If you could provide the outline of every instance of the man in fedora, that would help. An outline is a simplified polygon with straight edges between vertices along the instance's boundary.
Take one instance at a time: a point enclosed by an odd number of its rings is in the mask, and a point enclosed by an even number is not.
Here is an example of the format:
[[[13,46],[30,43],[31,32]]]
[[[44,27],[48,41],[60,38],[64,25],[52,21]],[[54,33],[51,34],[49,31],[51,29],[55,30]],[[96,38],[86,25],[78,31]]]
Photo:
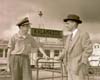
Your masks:
[[[9,41],[8,46],[8,54],[7,52],[8,61],[7,70],[8,72],[10,67],[12,80],[32,80],[32,71],[30,65],[30,61],[29,56],[31,52],[32,49],[34,49],[38,48],[42,54],[43,54],[45,58],[48,58],[44,51],[40,46],[38,42],[29,34],[28,33],[28,32],[30,28],[30,23],[28,17],[24,17],[26,18],[22,19],[22,21],[20,21],[17,25],[19,28],[19,32],[13,35]]]
[[[84,32],[78,29],[78,25],[82,23],[82,21],[81,21],[79,16],[74,14],[69,14],[71,15],[68,15],[66,19],[64,19],[65,26],[70,33],[65,39],[64,37],[64,48],[61,55],[57,58],[62,60],[63,59],[65,67],[67,71],[68,75],[68,80],[83,80],[87,79],[85,77],[87,73],[88,58],[91,54],[93,49],[92,48],[92,44],[88,33],[84,31]]]

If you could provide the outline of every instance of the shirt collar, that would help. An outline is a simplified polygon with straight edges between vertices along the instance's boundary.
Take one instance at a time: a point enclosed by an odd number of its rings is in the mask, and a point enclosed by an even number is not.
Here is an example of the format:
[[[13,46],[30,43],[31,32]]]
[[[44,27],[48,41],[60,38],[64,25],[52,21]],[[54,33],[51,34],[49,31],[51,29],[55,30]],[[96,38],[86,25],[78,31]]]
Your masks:
[[[78,30],[79,29],[76,29],[72,32],[73,36],[72,36],[73,38],[76,34]]]
[[[29,35],[27,34],[28,35],[23,35],[19,32],[21,31],[18,32],[18,37],[26,39],[25,38]]]

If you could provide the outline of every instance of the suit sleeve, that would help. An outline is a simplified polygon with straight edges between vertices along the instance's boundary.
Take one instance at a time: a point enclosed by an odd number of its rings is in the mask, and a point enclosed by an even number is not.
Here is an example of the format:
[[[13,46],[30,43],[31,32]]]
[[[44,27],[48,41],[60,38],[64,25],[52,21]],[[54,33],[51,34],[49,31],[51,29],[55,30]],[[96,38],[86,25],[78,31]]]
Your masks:
[[[65,50],[63,49],[61,54],[59,55],[59,59],[62,60],[64,59],[65,54]]]
[[[81,62],[85,64],[89,63],[88,62],[88,57],[92,54],[93,50],[92,43],[91,41],[88,33],[84,33],[82,36],[82,46],[83,50],[82,57],[82,61]]]
[[[63,60],[66,55],[66,41],[67,37],[65,36],[63,37],[63,41],[64,49],[63,47],[62,52],[59,56],[59,59],[62,60]]]

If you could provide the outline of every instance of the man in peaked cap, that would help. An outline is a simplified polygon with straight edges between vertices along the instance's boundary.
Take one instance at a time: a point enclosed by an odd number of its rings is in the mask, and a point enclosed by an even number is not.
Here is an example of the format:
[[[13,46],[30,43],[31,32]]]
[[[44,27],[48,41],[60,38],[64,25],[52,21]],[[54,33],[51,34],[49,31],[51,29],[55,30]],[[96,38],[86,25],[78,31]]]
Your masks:
[[[30,24],[28,17],[25,17],[24,19],[17,24],[18,27],[19,25],[19,27],[26,24]]]
[[[19,32],[13,35],[9,41],[8,46],[7,58],[8,57],[7,71],[9,71],[9,67],[10,67],[12,78],[12,80],[32,80],[32,71],[30,65],[30,61],[29,56],[31,52],[32,48],[33,49],[39,48],[40,52],[44,55],[45,58],[48,58],[44,51],[40,46],[38,42],[29,34],[28,35],[28,31],[30,28],[30,23],[28,17],[25,17],[22,21],[17,24],[17,25],[19,28]]]
[[[71,14],[67,16],[68,17],[63,20],[68,31],[70,31],[71,34],[66,37],[64,41],[65,45],[64,43],[64,48],[61,55],[57,58],[62,60],[63,59],[65,67],[65,69],[68,73],[68,80],[86,80],[85,76],[87,75],[87,70],[88,72],[87,68],[88,62],[88,58],[92,53],[92,44],[88,33],[86,32],[84,32],[78,29],[78,25],[82,23],[82,22],[79,16],[74,14]]]

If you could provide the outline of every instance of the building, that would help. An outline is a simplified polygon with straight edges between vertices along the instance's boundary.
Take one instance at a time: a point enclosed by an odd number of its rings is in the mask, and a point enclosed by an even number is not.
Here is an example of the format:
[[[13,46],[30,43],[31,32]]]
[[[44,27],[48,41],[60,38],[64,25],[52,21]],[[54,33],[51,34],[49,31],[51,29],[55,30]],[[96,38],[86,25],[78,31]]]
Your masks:
[[[7,63],[7,45],[8,41],[2,40],[0,40],[0,69],[5,69],[7,67],[5,66]]]
[[[93,46],[93,51],[92,55],[89,59],[91,65],[94,66],[100,66],[100,43],[94,43]]]

